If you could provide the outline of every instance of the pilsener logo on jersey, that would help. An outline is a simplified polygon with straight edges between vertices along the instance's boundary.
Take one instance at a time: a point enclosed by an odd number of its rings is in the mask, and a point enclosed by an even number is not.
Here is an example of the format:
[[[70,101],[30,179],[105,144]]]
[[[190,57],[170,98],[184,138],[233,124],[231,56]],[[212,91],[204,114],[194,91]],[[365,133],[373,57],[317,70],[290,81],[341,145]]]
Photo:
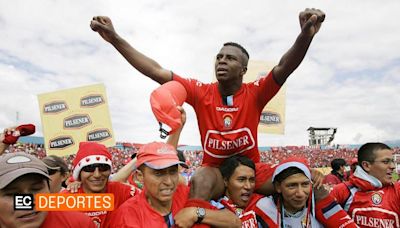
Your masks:
[[[230,131],[226,131],[222,132],[214,130],[208,130],[205,138],[204,147],[204,151],[211,156],[217,158],[226,158],[232,156],[236,154],[242,153],[255,147],[255,141],[251,133],[250,129],[246,128],[241,128],[243,129],[238,129]]]
[[[373,207],[367,207],[365,208],[357,208],[353,210],[352,215],[354,222],[359,225],[363,227],[375,227],[380,228],[393,227],[400,227],[399,215],[396,212],[381,208]]]

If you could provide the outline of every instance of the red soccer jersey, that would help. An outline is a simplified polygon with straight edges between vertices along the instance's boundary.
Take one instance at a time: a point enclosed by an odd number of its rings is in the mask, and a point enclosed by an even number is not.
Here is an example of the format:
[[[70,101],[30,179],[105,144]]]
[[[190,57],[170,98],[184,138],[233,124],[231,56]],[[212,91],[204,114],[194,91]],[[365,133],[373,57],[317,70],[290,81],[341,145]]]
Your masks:
[[[108,181],[106,188],[104,193],[113,193],[114,195],[114,211],[101,211],[83,212],[88,216],[92,219],[92,220],[97,226],[98,227],[106,227],[107,221],[109,218],[119,207],[121,205],[131,197],[137,194],[141,191],[125,184],[124,184],[117,182]],[[80,187],[77,193],[85,193],[82,187]],[[69,191],[63,189],[62,193],[69,193]]]
[[[110,221],[110,227],[129,228],[155,227],[160,228],[167,228],[166,220],[161,214],[153,209],[149,204],[146,198],[145,192],[145,188],[144,191],[139,195],[128,200],[122,205],[119,208],[113,215]],[[178,185],[176,192],[174,193],[171,210],[172,214],[172,218],[179,210],[183,208],[188,198],[189,194],[189,187],[184,185]]]
[[[360,178],[351,175],[350,181],[336,185],[330,194],[336,199],[353,219],[355,223],[361,227],[400,227],[399,214],[400,216],[400,182],[380,188],[373,187],[369,182]]]
[[[81,227],[90,228],[94,228],[96,227],[92,220],[87,216],[82,213],[78,212],[68,211],[49,211],[47,216],[44,222],[40,227],[41,228],[52,228],[56,227],[61,228],[74,228]]]
[[[262,110],[267,103],[273,98],[280,88],[273,78],[272,71],[266,77],[262,77],[258,80],[252,83],[243,83],[240,89],[235,95],[224,98],[221,96],[218,89],[218,83],[204,84],[194,79],[185,79],[175,74],[173,76],[173,80],[180,82],[185,88],[187,92],[187,97],[186,102],[193,106],[196,113],[203,148],[204,152],[203,165],[218,166],[224,159],[237,154],[241,154],[250,158],[255,162],[259,162],[260,156],[258,151],[257,134],[257,130]]]

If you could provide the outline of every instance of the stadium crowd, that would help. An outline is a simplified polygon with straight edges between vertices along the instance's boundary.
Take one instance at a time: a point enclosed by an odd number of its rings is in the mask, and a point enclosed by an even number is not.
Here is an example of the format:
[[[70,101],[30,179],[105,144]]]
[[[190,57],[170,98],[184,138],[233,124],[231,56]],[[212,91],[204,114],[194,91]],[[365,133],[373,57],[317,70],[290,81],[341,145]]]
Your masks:
[[[268,150],[261,150],[260,153],[262,162],[273,164],[278,164],[287,158],[292,156],[305,158],[312,168],[318,168],[329,167],[332,159],[337,158],[343,158],[350,165],[351,160],[357,157],[358,147],[342,145],[340,148],[327,148],[323,149],[312,146],[292,146],[272,147]],[[131,155],[137,153],[142,144],[138,143],[117,142],[115,147],[109,147],[108,149],[112,156],[114,167],[113,172],[116,172],[131,160]],[[41,159],[47,155],[43,144],[24,143],[18,143],[10,146],[5,153],[24,152],[31,154]],[[186,162],[190,169],[188,172],[190,173],[195,169],[200,166],[203,158],[204,150],[184,150],[183,152]],[[69,156],[63,157],[64,161],[68,164],[70,169],[72,169],[72,162],[75,156],[74,154]],[[400,147],[393,147],[394,155],[400,155]]]

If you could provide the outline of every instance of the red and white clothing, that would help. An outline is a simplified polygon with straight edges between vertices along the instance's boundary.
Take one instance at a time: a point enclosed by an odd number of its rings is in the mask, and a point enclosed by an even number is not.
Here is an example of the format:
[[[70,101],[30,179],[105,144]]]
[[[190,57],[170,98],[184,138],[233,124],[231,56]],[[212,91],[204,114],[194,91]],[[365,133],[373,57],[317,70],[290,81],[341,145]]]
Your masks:
[[[251,83],[243,83],[240,89],[235,95],[224,98],[221,96],[218,89],[218,83],[205,84],[194,79],[185,79],[173,73],[173,80],[180,82],[185,88],[187,92],[187,97],[186,102],[192,106],[196,112],[201,139],[204,152],[203,165],[210,166],[217,166],[221,164],[223,160],[236,154],[241,154],[250,158],[256,163],[260,161],[260,156],[258,151],[257,136],[257,130],[261,113],[264,107],[275,95],[279,90],[281,86],[276,83],[272,75],[272,71],[266,76],[261,78]]]
[[[41,228],[53,228],[55,227],[60,228],[96,228],[95,224],[93,222],[89,217],[84,214],[79,212],[67,211],[49,211],[44,222],[43,223],[40,227]]]
[[[233,212],[237,216],[239,217],[242,223],[242,228],[255,227],[259,227],[258,224],[257,217],[255,212],[254,209],[258,200],[265,196],[254,193],[251,197],[248,204],[245,209],[237,207],[226,195],[217,202],[212,201],[212,204],[219,209],[221,209],[225,208]]]
[[[400,213],[400,182],[382,187],[380,182],[375,178],[366,173],[362,168],[358,166],[354,174],[350,177],[349,181],[336,185],[330,193],[347,212],[360,227],[400,227],[400,223],[399,219]]]
[[[139,195],[128,200],[117,209],[110,220],[110,227],[128,228],[138,228],[149,227],[165,228],[169,227],[166,219],[168,219],[171,227],[173,224],[173,217],[179,210],[183,208],[188,198],[190,189],[189,187],[181,184],[182,185],[178,185],[176,192],[174,194],[172,202],[171,215],[166,218],[152,208],[148,202],[145,193],[146,189]]]
[[[91,218],[93,222],[98,226],[96,227],[108,227],[107,223],[110,216],[126,201],[133,196],[138,195],[141,191],[140,189],[132,188],[134,187],[128,185],[117,182],[108,181],[104,193],[110,193],[114,194],[114,211],[85,211],[84,214],[85,214]],[[76,193],[85,193],[82,187],[83,186],[81,186]],[[70,193],[69,191],[65,190],[61,192],[64,193]]]

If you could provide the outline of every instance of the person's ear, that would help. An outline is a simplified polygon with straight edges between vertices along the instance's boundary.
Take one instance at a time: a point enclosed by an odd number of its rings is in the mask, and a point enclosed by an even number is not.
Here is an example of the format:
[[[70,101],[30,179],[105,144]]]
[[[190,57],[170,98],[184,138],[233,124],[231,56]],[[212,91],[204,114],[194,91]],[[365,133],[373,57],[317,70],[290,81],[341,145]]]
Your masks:
[[[361,166],[366,172],[369,172],[371,167],[371,163],[367,161],[362,161]]]
[[[274,183],[274,186],[277,193],[281,193],[282,192],[281,185],[278,183]]]
[[[244,66],[242,69],[242,75],[244,75],[247,71],[247,66]]]

